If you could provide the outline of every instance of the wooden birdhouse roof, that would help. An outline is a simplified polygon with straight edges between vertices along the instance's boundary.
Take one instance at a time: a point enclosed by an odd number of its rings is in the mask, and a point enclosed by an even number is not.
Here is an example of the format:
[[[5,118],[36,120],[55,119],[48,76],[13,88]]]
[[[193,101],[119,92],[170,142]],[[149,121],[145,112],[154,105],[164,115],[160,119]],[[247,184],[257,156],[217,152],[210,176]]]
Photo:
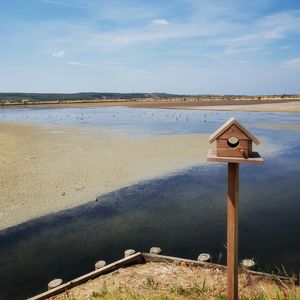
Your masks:
[[[212,143],[227,130],[233,125],[237,126],[241,131],[244,134],[257,145],[260,143],[258,139],[254,136],[243,126],[235,119],[232,117],[225,123],[216,131],[210,136],[209,141],[211,143]]]

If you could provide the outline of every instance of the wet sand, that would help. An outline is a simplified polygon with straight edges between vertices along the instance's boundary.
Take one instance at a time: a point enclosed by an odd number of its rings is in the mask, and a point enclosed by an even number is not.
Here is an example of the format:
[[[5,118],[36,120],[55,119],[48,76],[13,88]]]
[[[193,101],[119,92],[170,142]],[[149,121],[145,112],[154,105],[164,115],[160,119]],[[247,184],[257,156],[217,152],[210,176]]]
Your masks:
[[[296,102],[276,103],[252,104],[244,105],[229,105],[207,106],[186,106],[185,109],[189,109],[222,110],[233,111],[266,112],[300,112],[300,101],[294,101]]]
[[[90,201],[95,201],[96,197],[120,188],[134,184],[140,181],[166,175],[191,166],[204,163],[209,146],[207,135],[161,136],[139,139],[106,133],[94,128],[85,127],[83,128],[67,126],[62,127],[51,125],[34,125],[11,123],[0,123],[0,184],[1,188],[0,199],[0,230],[46,214],[77,206]]]
[[[257,128],[270,129],[277,130],[281,130],[296,131],[300,131],[300,123],[290,124],[283,124],[285,123],[279,124],[273,124],[263,123],[259,123],[254,126]]]

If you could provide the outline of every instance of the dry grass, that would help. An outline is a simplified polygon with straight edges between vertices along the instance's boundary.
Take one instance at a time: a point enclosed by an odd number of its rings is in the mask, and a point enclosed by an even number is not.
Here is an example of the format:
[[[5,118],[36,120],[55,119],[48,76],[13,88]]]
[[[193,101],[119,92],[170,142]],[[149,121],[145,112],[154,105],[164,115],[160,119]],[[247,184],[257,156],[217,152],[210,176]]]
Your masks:
[[[64,294],[51,298],[53,300],[79,300],[83,299],[94,300],[110,300],[114,299],[125,300],[154,300],[158,299],[173,300],[186,300],[201,299],[205,300],[216,299],[221,300],[226,298],[226,273],[222,270],[218,269],[190,267],[184,264],[178,265],[164,263],[147,263],[147,264],[135,266],[118,270],[112,273],[100,277],[87,283],[74,288]],[[239,299],[244,300],[296,300],[300,299],[300,288],[290,283],[285,283],[243,273],[239,277]]]

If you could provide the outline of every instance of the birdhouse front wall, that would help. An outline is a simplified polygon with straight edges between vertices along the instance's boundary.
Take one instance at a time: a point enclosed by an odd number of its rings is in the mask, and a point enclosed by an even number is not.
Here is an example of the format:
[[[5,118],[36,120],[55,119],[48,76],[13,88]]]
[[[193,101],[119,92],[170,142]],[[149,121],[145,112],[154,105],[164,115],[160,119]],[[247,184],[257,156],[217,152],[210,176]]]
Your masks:
[[[249,155],[252,151],[252,141],[234,124],[229,128],[221,135],[217,138],[216,143],[217,151],[217,156],[226,157],[248,157]],[[231,143],[230,142],[232,138],[237,142],[233,144]]]

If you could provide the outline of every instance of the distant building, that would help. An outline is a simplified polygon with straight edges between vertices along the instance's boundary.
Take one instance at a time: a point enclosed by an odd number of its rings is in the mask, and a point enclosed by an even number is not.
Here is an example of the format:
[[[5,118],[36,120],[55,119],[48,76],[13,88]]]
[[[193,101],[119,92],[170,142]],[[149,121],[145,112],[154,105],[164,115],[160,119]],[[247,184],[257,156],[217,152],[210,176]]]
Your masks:
[[[22,99],[21,101],[23,105],[25,105],[30,101],[27,99]]]

